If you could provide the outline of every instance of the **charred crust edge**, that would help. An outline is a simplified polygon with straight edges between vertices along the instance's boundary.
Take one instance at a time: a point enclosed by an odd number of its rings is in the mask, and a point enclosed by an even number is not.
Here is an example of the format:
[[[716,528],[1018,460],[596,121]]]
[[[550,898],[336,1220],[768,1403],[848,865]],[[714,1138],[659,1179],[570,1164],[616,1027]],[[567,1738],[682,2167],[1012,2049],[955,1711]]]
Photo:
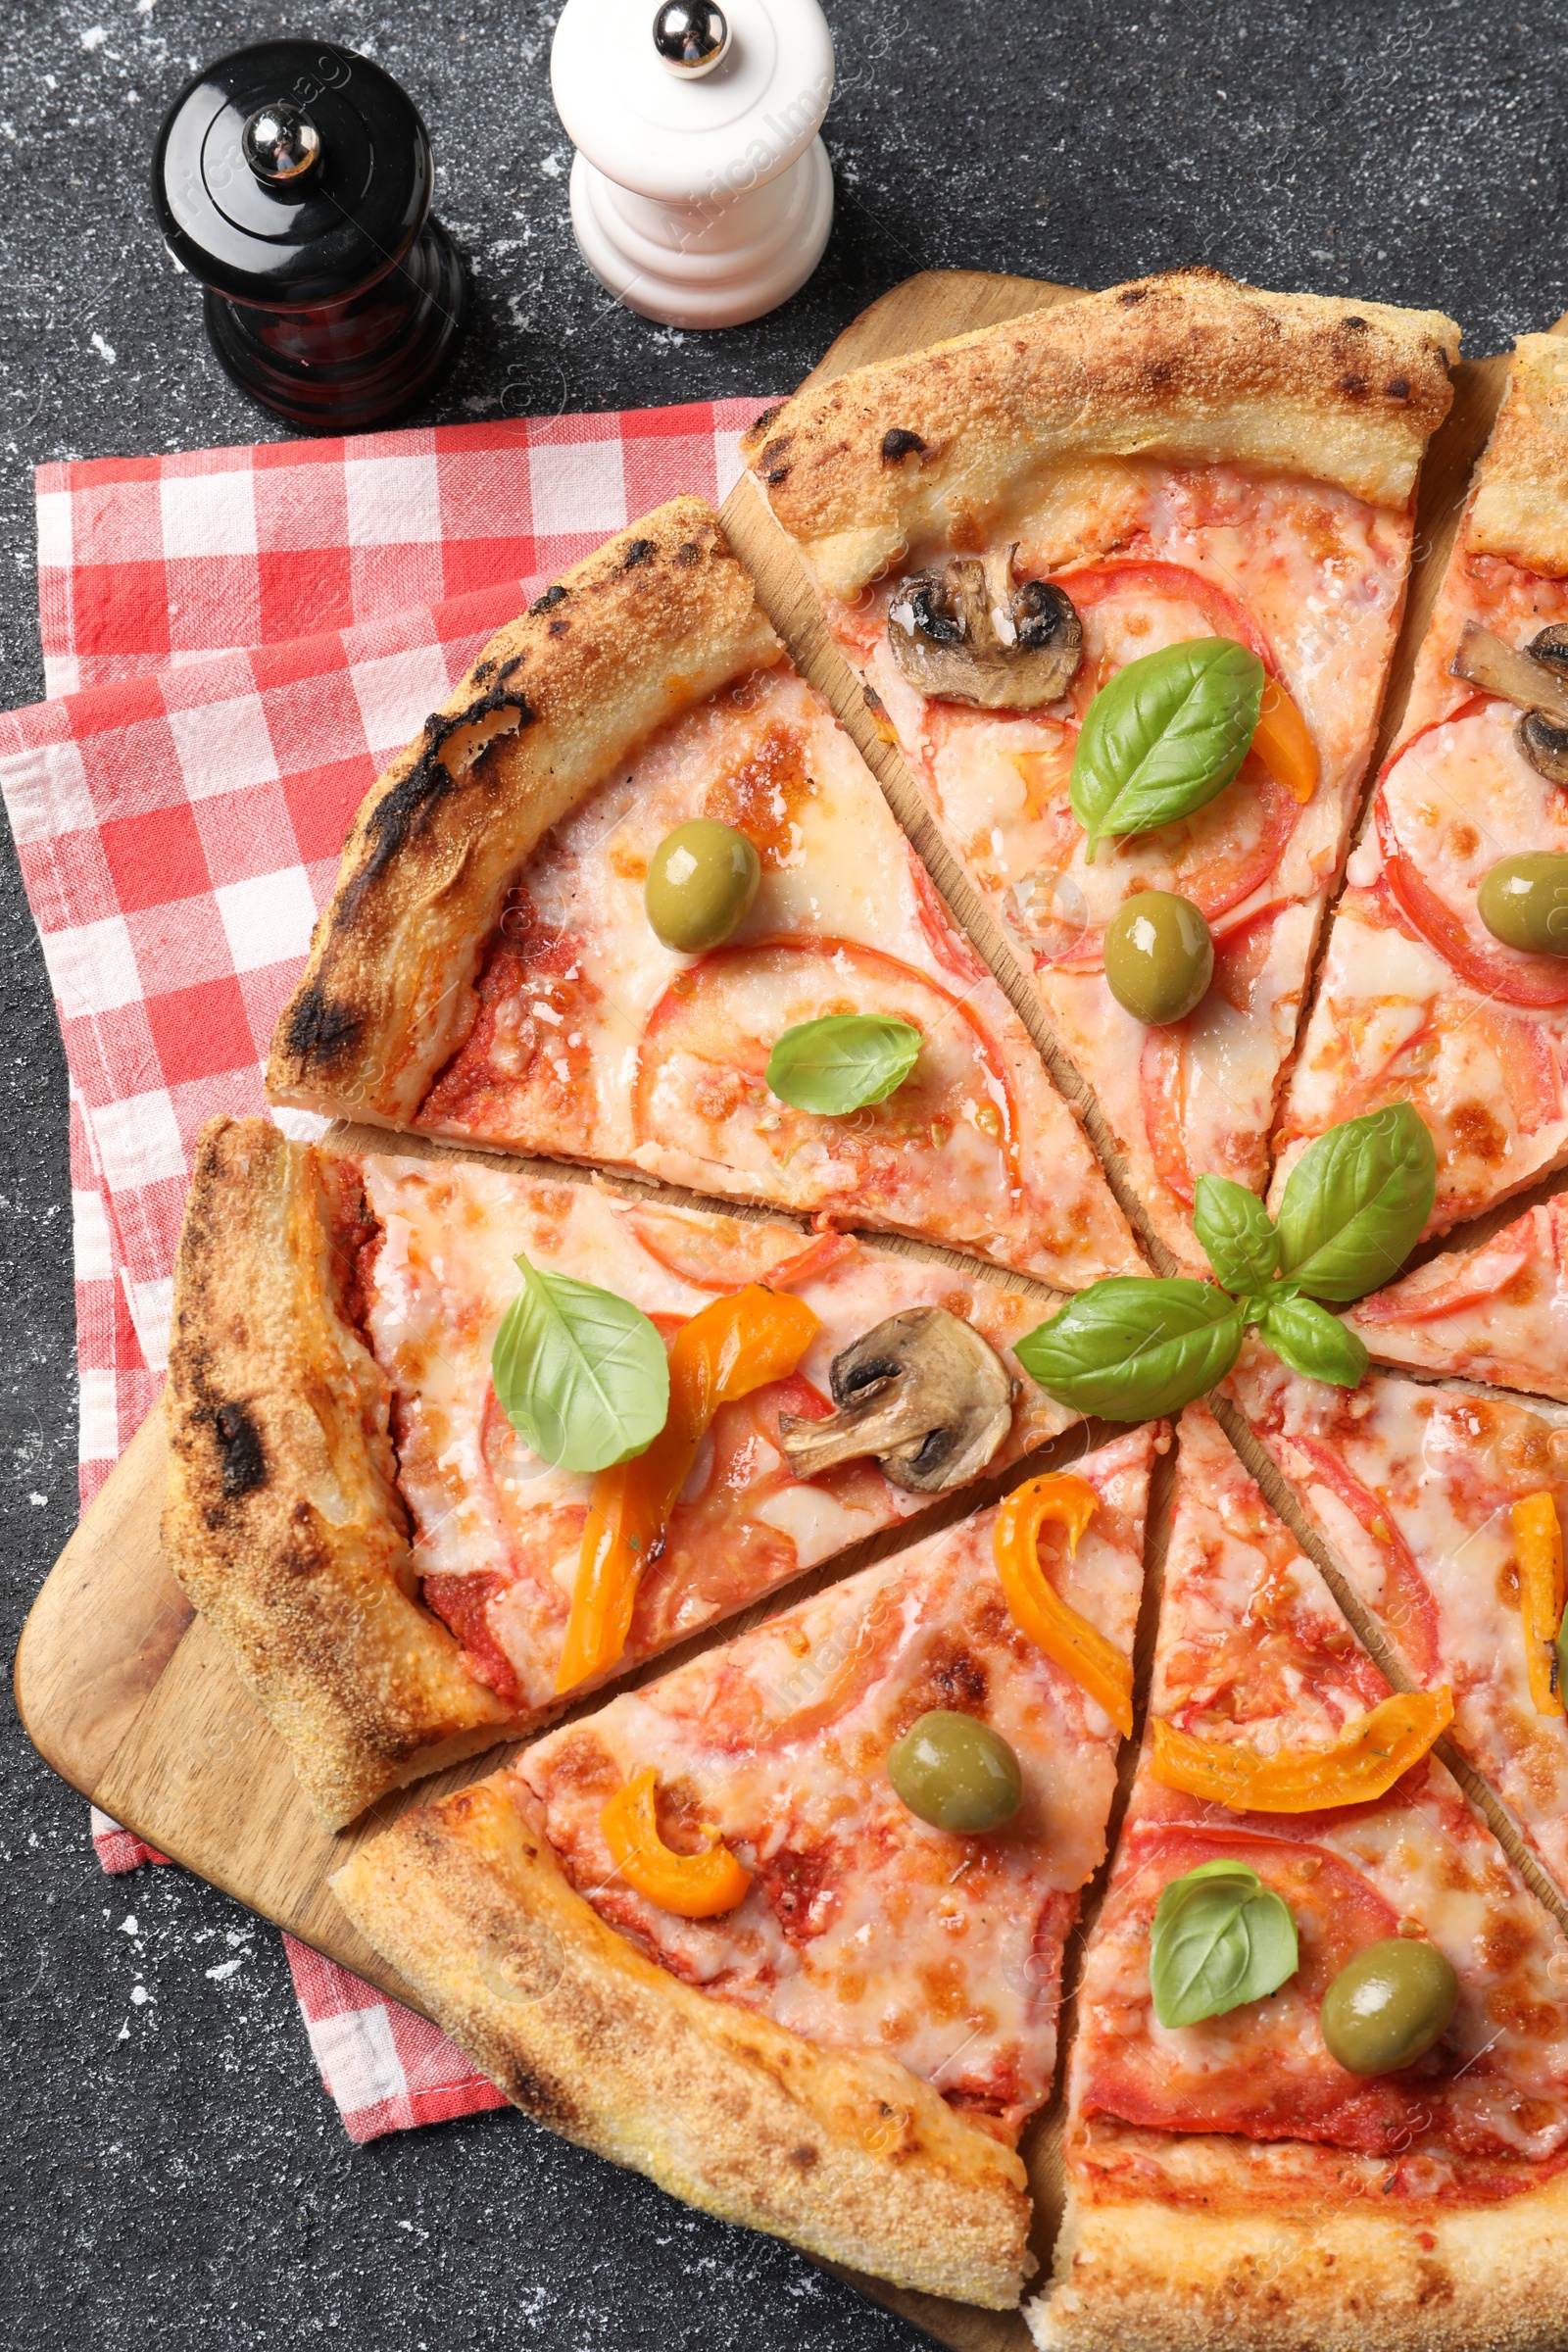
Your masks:
[[[266,1484],[268,1474],[265,1451],[259,1431],[245,1406],[235,1400],[219,1405],[213,1420],[221,1459],[220,1482],[224,1498],[234,1499]]]

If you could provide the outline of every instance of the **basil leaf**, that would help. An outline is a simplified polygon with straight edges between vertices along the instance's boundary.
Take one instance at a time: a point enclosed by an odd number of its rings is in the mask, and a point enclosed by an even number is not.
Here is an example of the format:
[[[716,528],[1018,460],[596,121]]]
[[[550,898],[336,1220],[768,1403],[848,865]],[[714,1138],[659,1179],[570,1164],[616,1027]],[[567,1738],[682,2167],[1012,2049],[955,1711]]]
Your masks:
[[[766,1085],[779,1099],[794,1107],[822,1115],[841,1115],[887,1099],[912,1071],[923,1042],[920,1032],[907,1023],[881,1015],[833,1014],[788,1029],[773,1046],[765,1071]]]
[[[667,1353],[657,1328],[643,1312],[609,1291],[562,1275],[542,1272],[521,1255],[516,1257],[524,1287],[503,1316],[492,1349],[491,1368],[496,1396],[511,1423],[530,1448],[553,1465],[579,1472],[594,1472],[643,1452],[664,1425],[668,1410],[669,1378]]]
[[[1040,1387],[1061,1403],[1113,1420],[1133,1421],[1174,1413],[1221,1380],[1235,1362],[1244,1331],[1244,1309],[1214,1286],[1185,1278],[1110,1277],[1094,1284],[1049,1320],[1014,1344],[1014,1353]]]
[[[1197,1180],[1193,1225],[1219,1282],[1235,1295],[1265,1293],[1270,1289],[1279,1266],[1280,1249],[1278,1234],[1261,1199],[1234,1180],[1204,1174]]]
[[[1070,785],[1070,808],[1088,836],[1087,857],[1092,864],[1102,837],[1146,832],[1201,808],[1227,786],[1239,770],[1257,727],[1265,673],[1255,655],[1228,638],[1210,637],[1182,642],[1135,660],[1119,670],[1092,703],[1078,737]]]
[[[1351,1302],[1391,1279],[1409,1252],[1433,1210],[1438,1160],[1431,1133],[1409,1103],[1399,1102],[1332,1128],[1314,1141],[1291,1171],[1277,1217],[1284,1273],[1310,1296],[1336,1302]]]
[[[1291,1369],[1301,1376],[1349,1388],[1358,1386],[1368,1367],[1368,1350],[1358,1336],[1311,1298],[1286,1297],[1268,1303],[1257,1324],[1262,1337]]]
[[[1184,2026],[1229,2011],[1277,1990],[1298,1969],[1299,1957],[1296,1926],[1288,1905],[1247,1865],[1223,1860],[1202,1865],[1168,1885],[1160,1894],[1153,1918],[1151,1954],[1151,1984],[1156,2020],[1164,2028]]]

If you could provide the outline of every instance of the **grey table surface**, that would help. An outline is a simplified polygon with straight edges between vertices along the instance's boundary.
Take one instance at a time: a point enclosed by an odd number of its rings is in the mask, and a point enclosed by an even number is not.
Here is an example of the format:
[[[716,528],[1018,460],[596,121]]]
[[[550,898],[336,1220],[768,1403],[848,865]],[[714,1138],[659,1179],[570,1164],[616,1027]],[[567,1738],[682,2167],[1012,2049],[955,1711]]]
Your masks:
[[[565,219],[567,147],[548,96],[552,7],[539,0],[302,0],[298,10],[176,0],[7,0],[0,31],[0,686],[7,706],[40,696],[30,468],[39,460],[196,448],[271,436],[208,357],[190,283],[174,274],[153,230],[144,183],[160,114],[189,74],[226,48],[278,31],[318,32],[371,53],[414,92],[439,157],[437,208],[474,270],[474,323],[430,417],[457,420],[786,389],[863,304],[918,268],[984,266],[1093,285],[1198,260],[1264,284],[1447,309],[1482,354],[1568,308],[1568,208],[1562,147],[1568,66],[1555,11],[1472,0],[1417,7],[1132,0],[829,0],[840,74],[825,132],[838,178],[838,220],[812,283],[771,318],[719,336],[662,331],[607,304],[577,260]],[[95,1867],[80,1800],[51,1777],[10,1714],[0,1724],[0,2007],[7,2031],[0,2156],[6,2225],[0,2342],[230,2347],[324,2340],[401,2352],[439,2342],[515,2347],[893,2352],[922,2339],[779,2245],[707,2221],[505,2112],[351,2149],[314,2073],[275,1934],[176,1869],[108,1881]],[[66,1080],[42,959],[7,840],[0,864],[0,1597],[9,1642],[75,1517],[75,1405]]]

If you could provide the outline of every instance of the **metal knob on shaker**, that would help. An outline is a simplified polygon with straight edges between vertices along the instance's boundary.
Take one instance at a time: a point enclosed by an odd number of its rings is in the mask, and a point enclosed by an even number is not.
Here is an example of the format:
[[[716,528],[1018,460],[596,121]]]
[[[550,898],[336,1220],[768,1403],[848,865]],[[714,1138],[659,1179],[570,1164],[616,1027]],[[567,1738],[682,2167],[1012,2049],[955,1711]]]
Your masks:
[[[318,41],[275,40],[230,53],[195,76],[177,96],[163,122],[153,157],[153,201],[172,259],[204,285],[207,332],[223,368],[248,396],[301,430],[338,434],[382,423],[429,390],[454,352],[467,293],[462,262],[430,209],[435,172],[427,133],[413,101],[383,69],[354,52]]]

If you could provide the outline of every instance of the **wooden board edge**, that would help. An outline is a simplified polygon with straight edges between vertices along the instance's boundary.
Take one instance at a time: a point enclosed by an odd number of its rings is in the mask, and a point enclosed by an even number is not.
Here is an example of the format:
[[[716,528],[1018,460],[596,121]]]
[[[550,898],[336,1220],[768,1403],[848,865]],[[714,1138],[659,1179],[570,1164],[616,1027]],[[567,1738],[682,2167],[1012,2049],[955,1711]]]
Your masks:
[[[31,1743],[53,1770],[90,1800],[124,1738],[195,1619],[195,1610],[158,1556],[157,1528],[145,1518],[149,1491],[162,1497],[167,1446],[161,1403],[144,1420],[45,1578],[21,1629],[13,1663],[13,1692],[19,1719]],[[109,1621],[85,1603],[106,1550],[123,1550],[155,1571],[141,1580],[140,1605],[128,1625],[122,1617]],[[67,1686],[77,1702],[83,1686],[98,1690],[104,1703],[92,1720],[93,1738],[79,1702],[58,1712],[54,1701]]]

